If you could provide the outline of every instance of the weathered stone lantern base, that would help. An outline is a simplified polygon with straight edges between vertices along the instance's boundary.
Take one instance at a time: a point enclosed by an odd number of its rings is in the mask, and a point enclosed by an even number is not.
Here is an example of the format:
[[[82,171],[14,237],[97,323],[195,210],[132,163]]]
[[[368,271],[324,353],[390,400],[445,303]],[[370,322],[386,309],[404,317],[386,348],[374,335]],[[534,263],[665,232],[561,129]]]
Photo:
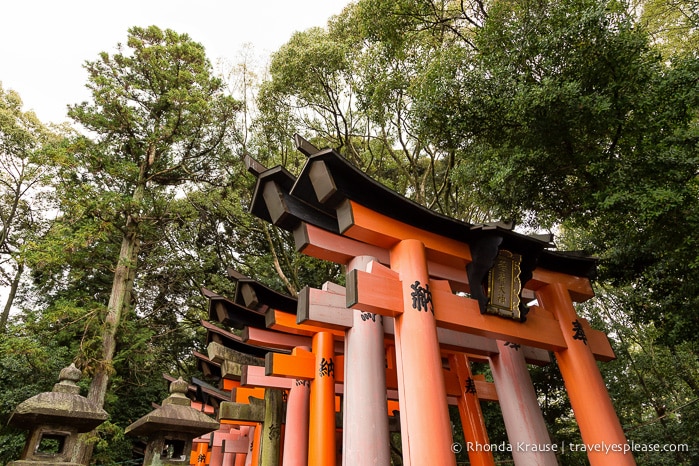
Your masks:
[[[145,451],[143,464],[156,466],[161,465],[176,465],[189,464],[189,461],[192,448],[192,436],[188,433],[167,432],[162,435],[158,435],[151,439]]]
[[[78,463],[70,462],[78,433],[76,429],[72,429],[63,425],[42,425],[30,431],[21,460],[9,462],[7,466],[82,466]]]
[[[75,445],[78,433],[76,429],[68,427],[64,425],[47,425],[45,424],[31,430],[22,455],[23,459],[8,463],[8,466],[83,466],[79,463],[74,463],[70,461]]]

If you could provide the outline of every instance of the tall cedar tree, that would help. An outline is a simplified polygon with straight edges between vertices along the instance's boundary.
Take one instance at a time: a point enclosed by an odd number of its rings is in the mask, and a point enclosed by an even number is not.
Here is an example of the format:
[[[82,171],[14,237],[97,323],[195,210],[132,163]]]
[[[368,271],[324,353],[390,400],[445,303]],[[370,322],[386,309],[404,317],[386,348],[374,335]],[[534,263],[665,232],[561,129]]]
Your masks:
[[[230,153],[229,145],[239,104],[225,93],[222,81],[212,76],[212,68],[203,47],[185,35],[151,26],[130,28],[126,47],[119,43],[116,54],[101,53],[99,59],[85,64],[92,101],[72,106],[68,115],[86,129],[89,135],[72,145],[71,167],[79,178],[92,187],[83,192],[101,201],[95,215],[110,219],[121,232],[121,247],[114,269],[114,275],[101,333],[101,356],[94,368],[88,398],[102,407],[104,403],[116,348],[116,335],[128,307],[135,277],[138,273],[138,251],[143,236],[162,229],[168,222],[167,204],[184,185],[204,182]],[[78,454],[84,460],[89,454],[89,447]]]

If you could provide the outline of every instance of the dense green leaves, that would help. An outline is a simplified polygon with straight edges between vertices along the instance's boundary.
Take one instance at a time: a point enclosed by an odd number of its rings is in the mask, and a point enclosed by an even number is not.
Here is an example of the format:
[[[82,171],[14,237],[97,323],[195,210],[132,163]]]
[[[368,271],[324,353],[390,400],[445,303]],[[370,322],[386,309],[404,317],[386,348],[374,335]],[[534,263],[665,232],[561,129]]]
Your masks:
[[[56,137],[37,118],[33,113],[24,111],[19,95],[13,91],[5,91],[0,84],[0,285],[8,290],[6,300],[0,304],[0,333],[4,332],[13,303],[19,291],[25,268],[25,256],[27,246],[46,229],[47,217],[37,211],[41,209],[50,209],[50,204],[44,193],[45,187],[51,175],[51,170],[44,165],[44,156],[41,152],[42,146]]]
[[[643,35],[634,30],[631,20],[623,14],[609,14],[602,4],[557,2],[545,3],[499,2],[489,10],[488,20],[476,36],[477,55],[449,50],[427,73],[419,111],[423,127],[442,144],[460,149],[460,179],[465,183],[484,187],[479,193],[481,202],[495,204],[501,215],[519,222],[523,212],[536,211],[542,225],[547,226],[561,218],[584,216],[590,207],[587,197],[603,181],[618,155],[618,146],[628,118],[636,111],[638,93],[646,88],[653,72],[652,53],[646,49]]]
[[[644,0],[640,5],[642,9],[641,21],[648,31],[656,45],[665,57],[697,53],[697,39],[699,20],[699,6],[695,0]]]
[[[457,183],[473,187],[478,205],[490,205],[499,217],[546,229],[565,223],[569,232],[575,227],[587,232],[587,250],[604,258],[601,277],[620,283],[635,283],[655,311],[631,310],[642,322],[656,321],[670,342],[695,338],[699,323],[691,310],[695,303],[696,249],[696,177],[699,170],[697,147],[697,59],[683,56],[663,61],[634,16],[619,3],[595,1],[565,2],[497,2],[488,11],[488,19],[474,37],[477,53],[463,52],[464,48],[447,50],[427,69],[417,112],[423,128],[441,146],[458,150]]]
[[[50,391],[57,381],[59,371],[71,362],[70,348],[53,339],[52,332],[38,332],[30,326],[10,324],[6,332],[0,335],[0,385],[2,389],[0,396],[0,453],[0,463],[5,464],[18,458],[24,446],[26,433],[6,426],[10,416],[18,404],[41,392]]]
[[[101,148],[108,150],[108,158],[101,154],[88,154],[84,162],[89,168],[115,178],[135,183],[140,179],[160,185],[177,184],[185,180],[200,179],[213,171],[215,158],[211,153],[231,136],[231,123],[238,107],[234,100],[223,94],[223,83],[210,75],[211,67],[201,45],[171,30],[162,31],[155,26],[147,28],[132,28],[127,42],[128,52],[120,45],[114,57],[102,52],[99,60],[86,64],[93,101],[72,107],[68,114],[86,128],[98,134]]]
[[[660,443],[671,445],[684,444],[688,447],[686,451],[666,452],[641,452],[635,455],[638,464],[694,464],[697,459],[698,444],[696,439],[685,434],[695,430],[699,411],[699,369],[696,356],[698,350],[696,340],[672,346],[668,346],[658,341],[664,332],[654,324],[640,324],[634,321],[627,311],[637,306],[638,296],[634,289],[600,288],[596,299],[586,304],[581,312],[589,317],[594,325],[604,329],[613,337],[611,341],[618,359],[600,366],[625,432],[630,440],[641,445]]]
[[[262,86],[258,99],[260,115],[256,123],[261,130],[262,141],[289,140],[294,133],[302,134],[319,147],[332,147],[374,178],[421,203],[453,216],[470,220],[484,218],[483,212],[470,201],[468,195],[452,182],[451,174],[456,164],[454,149],[437,147],[417,125],[414,112],[415,92],[424,78],[424,69],[442,49],[467,33],[473,26],[453,28],[449,26],[437,34],[435,27],[449,24],[448,19],[455,15],[464,23],[466,13],[452,3],[438,7],[424,2],[360,2],[348,6],[344,12],[330,21],[327,30],[318,28],[298,33],[274,55],[270,67],[270,80]],[[286,160],[285,166],[294,172],[300,161],[287,155],[286,142],[281,142],[279,159]]]

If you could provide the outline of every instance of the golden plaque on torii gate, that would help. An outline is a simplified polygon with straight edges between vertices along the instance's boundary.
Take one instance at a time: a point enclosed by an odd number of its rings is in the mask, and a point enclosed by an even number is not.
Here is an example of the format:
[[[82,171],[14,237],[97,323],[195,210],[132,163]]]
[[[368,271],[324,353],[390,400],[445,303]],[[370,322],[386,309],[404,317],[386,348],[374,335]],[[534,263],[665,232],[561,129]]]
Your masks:
[[[495,260],[495,264],[489,272],[488,277],[488,301],[486,309],[486,313],[493,314],[518,320],[521,318],[520,305],[520,294],[522,285],[520,278],[521,269],[520,266],[522,260],[521,255],[505,250],[500,250]]]

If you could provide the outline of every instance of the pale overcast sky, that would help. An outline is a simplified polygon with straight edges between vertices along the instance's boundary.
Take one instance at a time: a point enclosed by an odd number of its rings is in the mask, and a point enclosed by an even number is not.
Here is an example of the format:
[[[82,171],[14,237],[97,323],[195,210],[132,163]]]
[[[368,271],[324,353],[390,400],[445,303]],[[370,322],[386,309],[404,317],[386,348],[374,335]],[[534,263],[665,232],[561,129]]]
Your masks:
[[[21,95],[26,110],[34,110],[44,123],[66,121],[66,105],[78,103],[89,98],[85,88],[86,74],[82,66],[86,60],[95,60],[101,51],[113,52],[117,43],[126,41],[128,27],[153,25],[189,34],[192,39],[203,44],[209,58],[214,64],[220,59],[233,62],[245,44],[252,44],[256,53],[265,56],[276,50],[288,40],[295,31],[301,31],[314,26],[325,26],[331,16],[339,13],[352,0],[271,0],[255,1],[221,0],[0,0],[0,81],[4,90],[13,89]]]

